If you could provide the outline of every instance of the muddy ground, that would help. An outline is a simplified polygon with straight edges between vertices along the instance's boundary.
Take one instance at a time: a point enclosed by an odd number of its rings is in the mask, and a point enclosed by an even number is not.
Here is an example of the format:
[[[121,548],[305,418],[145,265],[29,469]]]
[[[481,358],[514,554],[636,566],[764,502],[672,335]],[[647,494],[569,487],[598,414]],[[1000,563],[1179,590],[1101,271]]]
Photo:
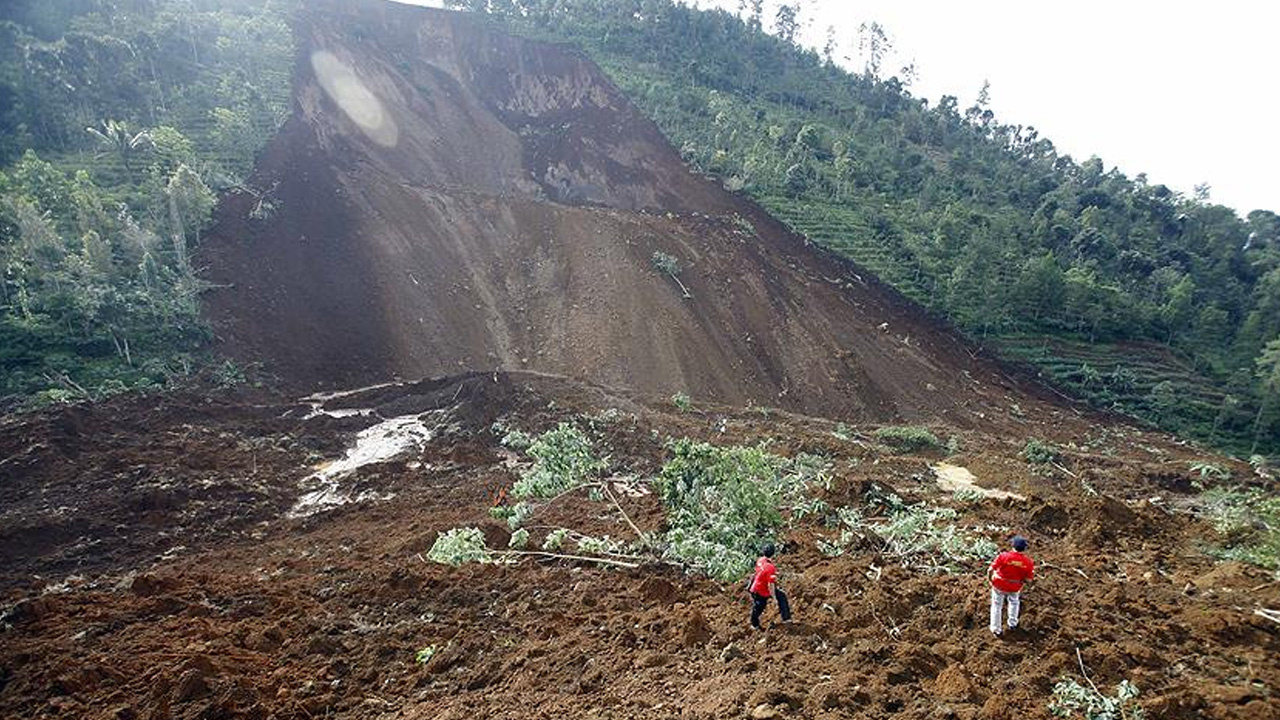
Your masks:
[[[947,461],[971,470],[981,485],[1028,497],[963,503],[936,489],[931,469],[939,455],[893,455],[869,440],[872,426],[852,424],[844,441],[832,421],[773,411],[736,411],[695,401],[694,410],[544,375],[472,375],[309,401],[252,395],[136,397],[0,420],[0,602],[0,716],[18,718],[539,718],[588,717],[1041,718],[1055,681],[1080,676],[1076,650],[1099,687],[1134,681],[1150,718],[1264,718],[1280,716],[1280,627],[1252,611],[1280,606],[1280,586],[1261,570],[1212,560],[1203,550],[1217,539],[1191,503],[1191,449],[1129,427],[1085,424],[1002,426],[990,435],[935,424],[933,430],[961,446]],[[961,523],[998,541],[1014,530],[1027,534],[1042,570],[1024,597],[1024,629],[996,641],[987,633],[984,567],[939,576],[908,569],[868,547],[828,559],[814,545],[832,531],[805,521],[790,533],[778,559],[798,622],[752,634],[742,591],[659,565],[614,569],[556,560],[449,568],[423,560],[438,531],[464,524],[482,527],[493,545],[506,545],[506,527],[487,514],[495,494],[514,480],[518,461],[495,437],[492,424],[542,431],[563,419],[592,430],[619,475],[651,478],[665,458],[664,439],[686,435],[728,444],[770,440],[778,454],[819,453],[832,460],[832,505],[858,504],[874,482],[907,498],[957,506]],[[341,458],[360,432],[387,417],[420,416],[433,433],[428,442],[340,479],[327,507],[300,507],[314,467]],[[572,496],[539,521],[624,537],[628,530],[605,506]],[[1033,434],[1067,446],[1060,468],[1035,470],[1017,456],[1024,438]],[[650,494],[622,501],[645,531],[661,526],[662,510]],[[434,646],[434,657],[418,664],[417,651]]]

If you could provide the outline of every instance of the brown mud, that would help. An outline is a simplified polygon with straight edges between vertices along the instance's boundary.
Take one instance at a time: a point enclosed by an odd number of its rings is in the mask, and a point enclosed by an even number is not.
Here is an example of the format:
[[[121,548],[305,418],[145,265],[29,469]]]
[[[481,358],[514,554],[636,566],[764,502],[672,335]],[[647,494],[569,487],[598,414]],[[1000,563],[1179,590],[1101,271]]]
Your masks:
[[[963,446],[949,461],[972,469],[983,486],[1016,491],[1028,499],[959,503],[937,489],[929,469],[937,457],[891,455],[862,440],[874,427],[851,425],[852,442],[836,438],[834,422],[778,411],[743,411],[698,402],[693,412],[561,378],[527,374],[472,374],[439,381],[387,387],[328,400],[324,410],[367,409],[372,413],[337,418],[315,413],[317,403],[245,396],[127,398],[0,421],[3,486],[0,663],[0,716],[31,718],[587,718],[592,717],[1043,718],[1053,682],[1078,675],[1076,648],[1100,687],[1131,679],[1150,718],[1266,718],[1280,712],[1277,626],[1252,611],[1280,605],[1280,586],[1256,568],[1213,562],[1202,550],[1216,536],[1167,482],[1200,456],[1157,435],[1121,428],[1084,428],[1068,433],[1041,424],[1029,430],[1062,445],[1075,444],[1056,469],[1034,471],[1000,435],[934,425]],[[507,530],[487,514],[494,492],[516,478],[511,455],[494,435],[493,422],[536,432],[563,419],[592,429],[619,474],[652,477],[663,460],[668,435],[747,444],[769,439],[778,453],[819,452],[833,460],[832,505],[858,503],[874,482],[911,499],[957,506],[961,523],[998,540],[1011,531],[1027,532],[1042,570],[1025,596],[1023,629],[996,641],[986,632],[983,566],[940,577],[905,569],[869,549],[827,559],[813,541],[832,532],[805,522],[790,533],[779,561],[798,621],[751,633],[742,592],[659,565],[626,570],[549,560],[449,568],[422,560],[438,532],[462,524],[482,527],[493,545],[506,545]],[[340,456],[358,431],[386,417],[428,417],[436,432],[424,446],[341,479],[351,501],[302,518],[289,515],[314,467]],[[600,503],[572,497],[536,520],[619,537],[630,531]],[[660,526],[661,511],[652,495],[623,499],[629,514],[645,531]],[[434,645],[436,654],[423,665],[414,655]]]

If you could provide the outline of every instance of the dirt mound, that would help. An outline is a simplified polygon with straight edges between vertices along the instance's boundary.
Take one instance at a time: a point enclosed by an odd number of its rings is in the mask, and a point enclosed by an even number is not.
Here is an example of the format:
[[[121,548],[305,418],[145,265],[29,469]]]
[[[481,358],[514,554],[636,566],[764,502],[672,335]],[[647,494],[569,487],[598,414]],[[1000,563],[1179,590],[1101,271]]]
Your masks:
[[[962,424],[1026,398],[958,339],[865,273],[811,247],[747,202],[688,170],[662,136],[588,60],[562,47],[507,36],[475,17],[365,0],[311,3],[296,27],[301,43],[293,115],[261,159],[252,183],[268,191],[263,202],[248,193],[227,197],[201,253],[216,290],[208,294],[209,315],[230,352],[262,361],[288,382],[338,386],[494,369],[536,370],[664,395],[682,391],[700,399],[834,413],[872,420],[944,418]],[[652,264],[655,251],[675,256],[684,269],[678,276],[690,295]]]

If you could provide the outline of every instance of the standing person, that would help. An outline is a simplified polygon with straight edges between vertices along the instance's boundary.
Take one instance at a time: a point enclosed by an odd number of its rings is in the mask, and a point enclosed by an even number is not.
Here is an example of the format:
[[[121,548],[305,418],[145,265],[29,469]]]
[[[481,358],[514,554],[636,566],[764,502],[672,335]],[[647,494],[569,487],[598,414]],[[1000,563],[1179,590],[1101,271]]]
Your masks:
[[[1020,594],[1025,582],[1034,578],[1034,562],[1025,552],[1028,546],[1026,538],[1015,534],[1010,540],[1011,550],[1000,553],[994,560],[989,568],[988,575],[991,585],[990,617],[989,630],[997,637],[1001,635],[1003,630],[1002,616],[1005,603],[1008,605],[1007,624],[1010,629],[1018,627],[1020,612]]]
[[[776,549],[772,543],[766,543],[762,549],[762,556],[757,560],[754,573],[749,588],[753,603],[750,622],[752,627],[757,630],[761,630],[760,618],[770,599],[776,599],[783,623],[790,622],[791,616],[788,599],[783,591],[777,587],[777,571],[772,559]]]

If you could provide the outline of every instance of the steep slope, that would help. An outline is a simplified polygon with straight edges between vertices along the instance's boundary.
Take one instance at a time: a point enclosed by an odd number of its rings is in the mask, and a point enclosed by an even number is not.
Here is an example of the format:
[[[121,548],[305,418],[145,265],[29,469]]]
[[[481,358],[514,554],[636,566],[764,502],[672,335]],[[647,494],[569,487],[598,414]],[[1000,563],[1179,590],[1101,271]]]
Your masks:
[[[209,315],[230,350],[302,384],[339,385],[476,370],[520,369],[568,375],[648,393],[682,392],[730,403],[755,403],[876,420],[946,418],[957,423],[994,406],[1004,380],[949,332],[854,267],[812,248],[750,204],[689,171],[658,131],[589,62],[568,49],[504,35],[474,17],[365,0],[314,3],[298,23],[300,53],[293,115],[259,163],[254,182],[266,195],[243,194],[226,200],[202,257],[219,289],[209,295]],[[690,297],[651,264],[655,251],[678,257]]]

